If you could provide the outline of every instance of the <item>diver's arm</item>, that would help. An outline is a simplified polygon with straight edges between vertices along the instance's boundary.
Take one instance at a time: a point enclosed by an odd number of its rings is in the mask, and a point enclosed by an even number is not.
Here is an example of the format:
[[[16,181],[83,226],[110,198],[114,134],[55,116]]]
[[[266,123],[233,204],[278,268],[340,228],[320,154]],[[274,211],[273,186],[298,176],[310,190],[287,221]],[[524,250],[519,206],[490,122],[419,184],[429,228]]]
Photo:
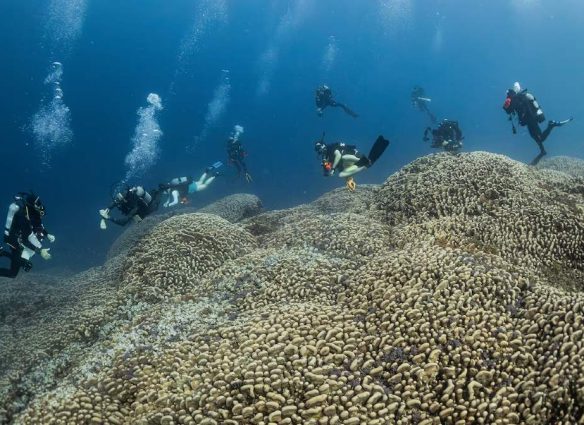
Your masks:
[[[7,238],[10,234],[11,229],[14,217],[16,214],[20,209],[20,208],[17,204],[13,203],[9,206],[9,207],[6,220],[4,234]]]

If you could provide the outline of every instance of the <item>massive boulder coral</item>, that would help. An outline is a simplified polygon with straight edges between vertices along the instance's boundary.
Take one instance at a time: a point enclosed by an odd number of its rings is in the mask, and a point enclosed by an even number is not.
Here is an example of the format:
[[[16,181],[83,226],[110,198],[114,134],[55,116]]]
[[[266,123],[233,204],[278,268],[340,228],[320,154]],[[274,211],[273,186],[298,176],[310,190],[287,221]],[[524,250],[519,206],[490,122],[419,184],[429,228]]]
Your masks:
[[[555,156],[553,157],[545,158],[537,164],[537,168],[542,169],[548,169],[557,171],[562,172],[571,176],[584,178],[584,160],[577,158],[566,156]]]
[[[310,203],[310,207],[315,209],[322,214],[345,213],[368,214],[375,210],[373,202],[374,196],[381,186],[377,185],[363,184],[357,186],[356,190],[352,192],[342,188],[338,188],[321,196],[314,201]]]
[[[238,222],[246,218],[255,216],[261,212],[263,208],[260,200],[257,196],[250,194],[236,194],[230,195],[202,208],[198,209],[191,207],[181,207],[173,208],[169,211],[147,217],[137,225],[131,225],[117,238],[108,251],[107,258],[109,259],[126,252],[137,244],[140,240],[151,232],[154,227],[165,220],[174,216],[198,212],[217,215],[233,223]]]
[[[337,213],[325,215],[310,213],[302,217],[296,217],[283,223],[278,229],[260,238],[263,247],[312,247],[333,256],[345,259],[350,262],[362,263],[367,261],[373,255],[384,249],[391,249],[392,241],[390,228],[366,216],[350,213]]]
[[[63,423],[231,425],[244,424],[370,425],[497,424],[572,424],[584,422],[584,296],[582,292],[582,196],[580,181],[554,171],[533,169],[497,155],[476,153],[457,156],[435,155],[420,159],[389,178],[383,186],[364,190],[369,196],[351,204],[346,191],[336,191],[311,204],[262,214],[235,225],[210,214],[187,214],[162,221],[129,252],[117,289],[117,320],[104,325],[93,348],[52,392],[43,387],[13,420],[17,424]],[[338,212],[336,205],[349,204],[349,212]],[[560,285],[559,276],[573,284]]]
[[[226,197],[200,209],[197,212],[216,215],[232,223],[236,223],[241,221],[246,218],[255,216],[263,210],[263,206],[261,201],[256,195],[248,194],[234,194]]]
[[[20,278],[11,283],[3,282],[0,286],[0,297],[12,302],[12,309],[1,307],[4,313],[0,317],[0,424],[8,423],[11,415],[20,410],[37,395],[55,386],[70,369],[78,364],[87,346],[97,339],[104,324],[110,325],[118,307],[117,292],[123,265],[116,259],[100,267],[94,268],[69,278],[56,282],[43,277],[39,279],[33,275]]]
[[[535,267],[584,269],[584,183],[567,176],[540,171],[502,156],[481,152],[453,156],[442,154],[422,158],[413,162],[389,178],[377,194],[377,205],[388,224],[406,226],[403,241],[414,240],[424,234],[434,237],[454,246],[466,246],[473,245],[488,252],[493,252],[510,261]]]
[[[215,215],[194,213],[172,217],[155,227],[147,237],[143,238],[133,250],[127,261],[126,270],[123,276],[125,290],[136,295],[139,299],[158,300],[173,298],[191,292],[201,276],[212,271],[228,260],[237,258],[251,251],[257,244],[253,236],[239,227]]]
[[[217,269],[205,276],[201,283],[202,293],[215,294],[222,299],[228,299],[231,305],[231,313],[236,315],[240,312],[259,309],[268,305],[298,303],[309,301],[321,305],[335,305],[343,290],[347,275],[341,273],[350,273],[346,267],[345,260],[328,256],[311,248],[295,248],[293,249],[262,249],[235,260],[227,262]]]
[[[368,330],[368,345],[352,360],[369,374],[374,367],[378,377],[396,398],[395,419],[402,417],[402,423],[433,423],[439,417],[441,423],[511,423],[515,424],[574,423],[582,419],[584,371],[584,345],[581,339],[581,324],[584,319],[584,296],[568,295],[550,288],[525,269],[515,267],[496,257],[424,245],[376,258],[348,280],[347,305],[354,312],[360,311],[364,328]]]
[[[510,424],[577,423],[584,401],[584,360],[580,326],[584,318],[583,298],[567,296],[539,284],[530,274],[493,257],[427,245],[379,256],[348,279],[342,294],[333,305],[314,302],[264,304],[238,316],[238,322],[228,323],[156,350],[120,356],[111,367],[70,394],[38,404],[21,417],[21,423],[56,423],[57,418],[74,422],[196,424],[286,423],[291,424],[422,424],[505,423]]]

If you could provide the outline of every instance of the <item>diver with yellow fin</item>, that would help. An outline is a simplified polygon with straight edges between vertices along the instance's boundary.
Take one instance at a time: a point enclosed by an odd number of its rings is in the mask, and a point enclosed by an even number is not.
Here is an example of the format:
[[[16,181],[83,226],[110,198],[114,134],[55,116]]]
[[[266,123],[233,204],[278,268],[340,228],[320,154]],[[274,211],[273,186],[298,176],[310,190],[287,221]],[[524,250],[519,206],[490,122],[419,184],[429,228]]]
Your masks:
[[[325,177],[332,176],[338,171],[339,177],[346,179],[346,186],[351,191],[356,190],[356,184],[353,178],[355,174],[367,168],[370,168],[381,156],[389,145],[390,141],[379,135],[370,151],[368,156],[363,155],[354,145],[350,145],[340,142],[329,144],[324,144],[324,132],[322,138],[315,142],[315,150],[320,157],[324,175]]]

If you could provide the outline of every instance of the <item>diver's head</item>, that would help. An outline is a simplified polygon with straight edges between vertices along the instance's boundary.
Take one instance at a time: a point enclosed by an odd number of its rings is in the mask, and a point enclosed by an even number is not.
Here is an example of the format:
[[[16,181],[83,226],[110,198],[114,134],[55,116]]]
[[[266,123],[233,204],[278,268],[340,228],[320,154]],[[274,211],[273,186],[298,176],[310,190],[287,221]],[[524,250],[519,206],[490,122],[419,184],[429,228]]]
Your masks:
[[[145,195],[145,191],[143,187],[142,186],[138,186],[135,188],[135,192],[138,197],[143,197]]]
[[[33,193],[31,193],[26,195],[25,200],[27,206],[37,212],[41,217],[45,215],[46,211],[44,205],[38,196]]]
[[[315,152],[317,152],[319,154],[324,154],[326,151],[326,145],[320,140],[315,142]]]
[[[521,86],[519,82],[515,82],[513,86],[512,91],[516,94],[520,93],[521,91]]]

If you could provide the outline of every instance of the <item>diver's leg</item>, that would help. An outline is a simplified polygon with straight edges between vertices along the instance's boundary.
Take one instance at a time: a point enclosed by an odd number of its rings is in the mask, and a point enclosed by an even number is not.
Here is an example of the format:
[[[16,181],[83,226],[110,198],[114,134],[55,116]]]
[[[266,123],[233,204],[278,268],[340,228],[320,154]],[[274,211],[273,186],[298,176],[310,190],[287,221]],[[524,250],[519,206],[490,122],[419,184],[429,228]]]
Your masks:
[[[432,124],[436,124],[437,122],[437,120],[435,116],[429,109],[425,103],[423,106],[423,108],[424,110],[429,117]]]
[[[545,154],[545,150],[543,146],[543,140],[544,142],[543,134],[537,122],[533,121],[532,121],[527,124],[527,125],[529,133],[533,140],[537,143],[539,147],[541,152]],[[547,130],[546,128],[547,132],[549,128],[549,125]],[[549,135],[549,131],[546,136]]]
[[[204,172],[196,183],[198,185],[203,185],[208,176],[206,172],[205,173]]]
[[[176,190],[172,190],[170,194],[169,193],[169,198],[165,204],[166,207],[172,207],[178,204],[179,202],[179,192]],[[172,201],[170,201],[170,199],[172,196]]]
[[[242,173],[242,168],[241,164],[239,160],[233,160],[233,164],[234,164],[237,170],[238,175],[241,175]]]
[[[196,192],[204,190],[215,180],[215,176],[213,176],[208,178],[202,182],[196,182],[196,188],[197,186]]]
[[[538,164],[538,163],[546,154],[545,150],[541,149],[543,150],[534,158],[530,164],[530,165],[534,166]]]
[[[543,135],[539,126],[535,121],[531,121],[533,122],[528,123],[528,130],[530,135],[537,144],[541,152],[532,160],[531,165],[536,165],[546,153],[543,143]],[[548,134],[549,136],[549,131]]]
[[[547,128],[541,134],[540,139],[542,143],[547,139],[551,132],[557,125],[552,121],[551,120],[548,124]]]
[[[359,115],[350,109],[350,108],[343,104],[338,102],[336,102],[334,106],[336,106],[341,107],[344,111],[346,113],[354,118],[357,118],[358,116]]]
[[[339,173],[339,177],[344,178],[350,177],[367,168],[367,167],[363,166],[351,165],[343,169],[343,171]]]
[[[360,159],[361,158],[354,155],[345,154],[347,155],[343,155],[342,158],[343,164],[347,164],[348,166],[352,165],[360,160]]]

